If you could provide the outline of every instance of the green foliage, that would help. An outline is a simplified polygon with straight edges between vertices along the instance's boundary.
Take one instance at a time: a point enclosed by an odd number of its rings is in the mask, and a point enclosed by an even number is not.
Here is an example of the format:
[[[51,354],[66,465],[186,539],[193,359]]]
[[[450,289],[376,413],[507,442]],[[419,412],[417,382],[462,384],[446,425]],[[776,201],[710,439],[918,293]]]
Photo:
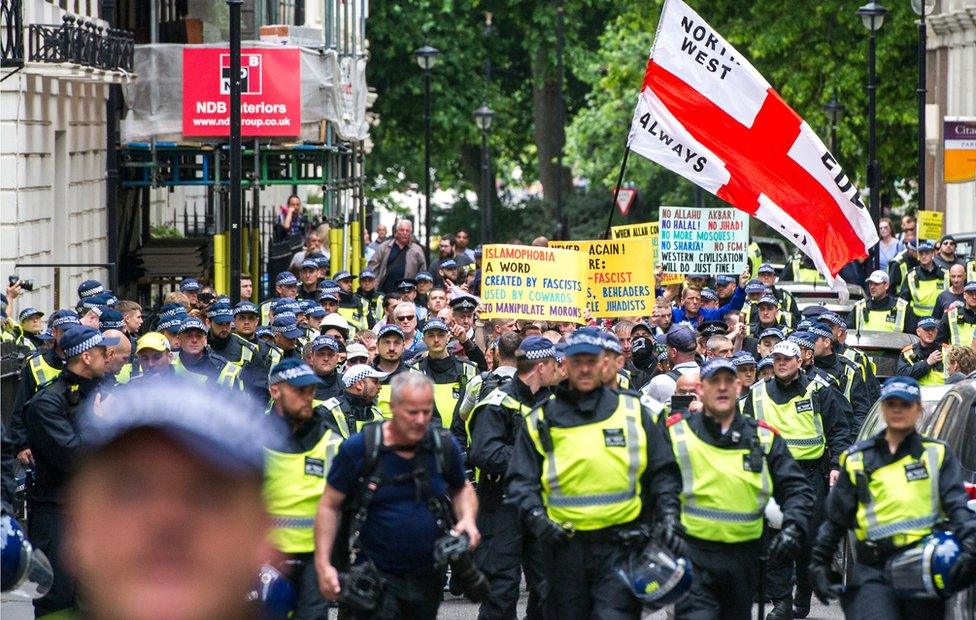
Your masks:
[[[368,198],[391,207],[388,192],[423,184],[423,73],[411,55],[428,38],[442,53],[432,73],[432,164],[436,186],[454,188],[460,193],[478,188],[480,136],[471,115],[485,97],[497,114],[490,134],[493,168],[502,184],[515,185],[511,173],[518,167],[523,185],[537,180],[539,165],[533,137],[532,83],[555,69],[556,0],[528,3],[511,0],[405,0],[373,4],[369,21],[370,55],[366,80],[380,94],[375,107],[381,122],[372,132],[375,149],[367,159]],[[691,6],[737,48],[827,143],[829,131],[824,105],[834,92],[847,111],[838,124],[835,156],[863,189],[866,165],[866,66],[867,34],[855,13],[857,3],[827,0],[821,2],[690,0]],[[603,232],[623,149],[663,0],[565,0],[565,84],[567,119],[566,163],[590,186],[566,196],[565,207],[573,238],[595,236]],[[878,39],[878,156],[882,169],[882,206],[899,201],[894,186],[915,174],[915,82],[916,26],[908,2],[889,4],[891,12]],[[639,201],[627,221],[653,218],[659,204],[694,204],[696,188],[676,175],[636,155],[630,158],[625,180],[639,187]],[[539,200],[515,201],[503,194],[492,215],[495,241],[554,234],[554,205]],[[441,231],[467,227],[478,240],[481,214],[463,199],[451,209],[435,214]],[[484,60],[491,57],[492,79],[488,93],[484,85]],[[484,33],[484,11],[493,12],[493,28],[488,38]],[[717,205],[719,200],[706,193],[704,204]],[[626,221],[616,213],[614,223]]]
[[[834,92],[847,111],[838,124],[836,157],[862,188],[865,184],[867,119],[865,94],[867,34],[855,13],[856,5],[836,0],[800,4],[783,0],[765,0],[741,3],[718,0],[693,0],[690,5],[740,51],[827,143],[830,122],[822,108]],[[627,2],[620,16],[608,22],[598,48],[588,61],[590,90],[585,107],[576,114],[568,130],[568,152],[577,173],[608,189],[615,182],[622,148],[641,84],[647,56],[652,44],[662,1]],[[882,205],[898,200],[894,188],[899,179],[915,176],[915,135],[916,25],[910,7],[905,3],[890,6],[891,12],[878,39],[878,156],[882,169]],[[661,204],[691,204],[692,191],[687,182],[638,156],[630,159],[626,178],[652,196],[662,196]]]

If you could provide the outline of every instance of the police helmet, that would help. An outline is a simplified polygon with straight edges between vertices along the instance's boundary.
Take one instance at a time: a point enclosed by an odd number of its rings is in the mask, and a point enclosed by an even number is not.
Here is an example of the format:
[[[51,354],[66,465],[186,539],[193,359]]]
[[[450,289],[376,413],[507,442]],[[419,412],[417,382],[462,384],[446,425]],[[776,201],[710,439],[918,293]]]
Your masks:
[[[2,592],[15,590],[33,599],[39,598],[47,594],[53,584],[53,571],[49,561],[41,550],[34,547],[27,538],[16,519],[4,512],[0,518],[0,565],[2,565]]]
[[[268,565],[262,565],[258,573],[258,577],[255,589],[249,593],[248,599],[259,601],[264,611],[264,617],[271,619],[282,619],[291,617],[296,605],[297,599],[294,587],[289,580],[274,568]]]
[[[900,598],[927,599],[948,598],[955,590],[949,573],[961,554],[961,546],[952,533],[939,531],[928,536],[919,543],[889,559],[885,569],[889,582]]]
[[[692,564],[685,558],[677,558],[657,542],[653,541],[642,550],[624,557],[615,567],[614,572],[626,585],[633,595],[647,609],[656,610],[675,604],[687,596],[690,591],[693,579]]]

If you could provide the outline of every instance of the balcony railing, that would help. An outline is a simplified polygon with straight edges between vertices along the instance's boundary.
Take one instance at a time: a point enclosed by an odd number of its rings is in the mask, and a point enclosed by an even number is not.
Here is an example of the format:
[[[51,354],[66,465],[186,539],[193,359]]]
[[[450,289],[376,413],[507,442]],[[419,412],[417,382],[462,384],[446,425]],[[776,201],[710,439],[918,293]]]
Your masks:
[[[29,24],[29,61],[40,63],[68,63],[108,71],[116,71],[123,70],[131,73],[133,66],[134,42],[133,35],[125,30],[106,29],[94,23],[85,21],[70,15],[65,15],[60,25]]]
[[[0,34],[0,68],[18,68],[24,65],[23,22],[23,5],[22,0],[0,0],[0,27],[2,27],[2,34]]]

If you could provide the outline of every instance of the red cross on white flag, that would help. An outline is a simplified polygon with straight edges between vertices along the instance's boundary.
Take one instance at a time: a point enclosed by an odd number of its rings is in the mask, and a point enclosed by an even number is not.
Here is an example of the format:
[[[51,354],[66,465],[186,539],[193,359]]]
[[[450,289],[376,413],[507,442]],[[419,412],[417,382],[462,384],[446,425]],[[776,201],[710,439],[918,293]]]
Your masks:
[[[630,149],[684,177],[776,229],[813,260],[820,272],[833,284],[836,275],[846,263],[867,256],[867,250],[879,240],[875,226],[852,181],[810,127],[783,100],[754,67],[682,0],[666,0],[647,67],[628,139]]]

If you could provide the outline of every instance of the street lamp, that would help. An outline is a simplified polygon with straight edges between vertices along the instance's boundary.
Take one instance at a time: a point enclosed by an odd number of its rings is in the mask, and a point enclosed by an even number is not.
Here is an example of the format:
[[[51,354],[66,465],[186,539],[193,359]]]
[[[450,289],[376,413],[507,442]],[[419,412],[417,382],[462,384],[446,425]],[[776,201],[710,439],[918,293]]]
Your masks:
[[[836,98],[836,93],[833,93],[830,101],[823,105],[823,109],[827,114],[830,121],[829,128],[829,147],[832,154],[836,155],[836,134],[837,122],[843,115],[845,108]]]
[[[934,10],[935,0],[911,0],[912,10],[919,16],[918,25],[918,78],[917,95],[918,133],[917,140],[918,210],[925,210],[926,190],[925,145],[926,122],[925,117],[926,93],[926,25],[925,16]]]
[[[439,50],[430,46],[425,35],[424,46],[414,51],[413,55],[419,66],[423,69],[424,75],[424,181],[425,203],[425,251],[429,260],[430,248],[430,239],[432,223],[431,202],[431,192],[430,137],[431,133],[430,124],[431,117],[430,88],[430,71],[436,64],[440,54]],[[421,216],[418,212],[418,222]]]
[[[867,85],[868,99],[868,167],[867,172],[870,195],[870,215],[875,224],[880,220],[879,172],[876,154],[876,34],[881,28],[888,12],[886,8],[872,1],[856,10],[864,26],[869,32],[868,63],[868,81]],[[872,256],[871,260],[872,270],[878,269],[880,265],[879,249],[877,245],[872,250]]]
[[[483,101],[482,106],[475,110],[473,114],[476,125],[480,129],[482,136],[481,161],[482,193],[481,214],[482,244],[491,243],[491,202],[493,193],[491,189],[490,158],[488,142],[488,132],[492,124],[495,113],[488,107],[487,102]]]

